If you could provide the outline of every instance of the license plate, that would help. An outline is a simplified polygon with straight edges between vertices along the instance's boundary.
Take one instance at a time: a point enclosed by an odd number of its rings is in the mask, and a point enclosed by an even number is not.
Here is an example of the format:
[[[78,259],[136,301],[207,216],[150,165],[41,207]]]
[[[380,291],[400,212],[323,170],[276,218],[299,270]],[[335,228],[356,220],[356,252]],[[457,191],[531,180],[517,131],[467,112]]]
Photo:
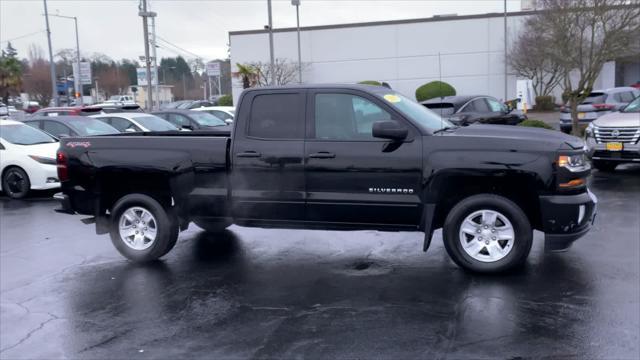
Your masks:
[[[578,114],[578,118],[580,119],[584,119],[586,115],[587,114],[583,112],[579,112]]]
[[[623,143],[619,142],[608,142],[610,143],[606,143],[606,150],[611,151],[622,151],[623,149]]]

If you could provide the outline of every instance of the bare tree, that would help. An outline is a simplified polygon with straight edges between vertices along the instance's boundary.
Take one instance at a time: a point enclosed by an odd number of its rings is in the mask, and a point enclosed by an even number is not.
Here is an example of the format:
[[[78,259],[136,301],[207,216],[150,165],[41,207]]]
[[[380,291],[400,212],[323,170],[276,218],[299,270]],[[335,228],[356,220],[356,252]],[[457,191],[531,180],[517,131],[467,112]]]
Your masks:
[[[299,66],[297,62],[292,62],[282,58],[276,58],[273,67],[275,74],[275,80],[277,82],[273,85],[284,85],[297,81]],[[264,86],[271,85],[271,67],[269,62],[256,62],[249,65],[254,69],[256,76],[256,86]],[[307,66],[307,64],[302,63],[302,70],[304,71]]]
[[[509,56],[509,64],[513,69],[517,75],[531,80],[535,96],[548,96],[562,81],[562,73],[560,65],[552,60],[549,56],[547,46],[541,33],[537,32],[535,18],[529,18],[525,22],[522,30],[511,49]]]
[[[580,135],[577,106],[592,90],[595,82],[602,69],[604,63],[629,54],[633,41],[640,38],[640,0],[540,0],[544,9],[531,19],[533,31],[538,31],[546,47],[550,60],[561,67],[562,85],[572,113],[572,134]]]
[[[51,99],[51,83],[49,62],[43,59],[39,59],[32,62],[29,67],[23,78],[23,88],[29,94],[32,99],[37,101],[42,105],[46,107]]]

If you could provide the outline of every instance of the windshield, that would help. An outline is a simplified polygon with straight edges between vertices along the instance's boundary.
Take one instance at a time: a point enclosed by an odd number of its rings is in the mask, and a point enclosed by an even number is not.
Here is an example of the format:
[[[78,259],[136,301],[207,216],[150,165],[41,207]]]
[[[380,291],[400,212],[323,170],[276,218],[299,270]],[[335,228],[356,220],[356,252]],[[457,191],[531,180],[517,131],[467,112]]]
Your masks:
[[[190,117],[199,124],[203,126],[222,126],[226,125],[225,121],[217,117],[206,112],[195,111],[191,111]]]
[[[70,119],[64,121],[71,126],[82,136],[116,134],[120,132],[113,127],[101,121],[90,118],[80,117],[77,119]]]
[[[0,137],[12,144],[23,145],[31,145],[47,143],[54,143],[58,141],[51,136],[28,125],[16,124],[11,124],[9,125],[4,125],[0,126]]]
[[[178,130],[178,128],[172,124],[165,120],[156,116],[150,115],[145,116],[133,117],[132,119],[139,123],[144,127],[151,131],[165,131]]]
[[[384,100],[417,123],[425,128],[433,131],[447,127],[453,127],[454,125],[448,121],[442,118],[437,114],[414,101],[402,95],[396,93],[394,94],[387,94],[383,96]]]
[[[640,113],[640,97],[637,98],[626,106],[622,111],[622,112],[627,113]]]

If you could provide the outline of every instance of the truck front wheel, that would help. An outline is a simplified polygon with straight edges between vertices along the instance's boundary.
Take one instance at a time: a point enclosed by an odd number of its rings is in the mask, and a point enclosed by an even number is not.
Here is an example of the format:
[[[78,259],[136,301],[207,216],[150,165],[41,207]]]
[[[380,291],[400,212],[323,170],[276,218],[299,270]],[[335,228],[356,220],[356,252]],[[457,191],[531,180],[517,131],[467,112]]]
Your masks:
[[[178,223],[174,215],[168,211],[157,201],[149,196],[141,194],[130,194],[119,199],[113,207],[111,213],[110,236],[113,244],[122,255],[135,262],[146,262],[158,259],[170,251],[175,244],[179,233]]]
[[[504,197],[491,194],[478,194],[464,199],[453,207],[446,218],[443,228],[443,235],[445,248],[454,262],[463,268],[473,271],[485,273],[492,273],[505,271],[524,264],[532,245],[532,229],[528,218],[518,205]]]

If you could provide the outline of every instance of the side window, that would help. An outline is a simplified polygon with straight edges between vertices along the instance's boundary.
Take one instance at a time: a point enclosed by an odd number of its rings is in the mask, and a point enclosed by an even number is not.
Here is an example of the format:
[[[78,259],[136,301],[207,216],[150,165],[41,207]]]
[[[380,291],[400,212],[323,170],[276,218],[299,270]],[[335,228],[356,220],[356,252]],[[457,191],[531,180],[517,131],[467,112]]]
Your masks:
[[[483,99],[478,99],[474,100],[466,106],[463,110],[463,112],[473,112],[484,113],[491,112],[485,100]]]
[[[623,103],[628,103],[634,100],[634,97],[632,92],[624,92],[619,94],[621,94],[621,99]]]
[[[491,112],[502,112],[505,110],[503,104],[502,104],[494,99],[486,98],[486,100],[489,106]]]
[[[44,124],[43,129],[46,132],[56,137],[60,137],[62,135],[70,136],[71,134],[71,130],[66,126],[56,122],[52,121],[43,121]]]
[[[391,120],[391,115],[374,103],[364,98],[358,96],[347,94],[317,94],[315,97],[315,136],[317,139],[336,140],[373,140],[372,131],[373,123],[378,121]]]
[[[167,120],[177,126],[178,127],[187,126],[191,125],[189,119],[182,115],[178,114],[171,113],[169,114],[168,115]]]
[[[624,93],[615,93],[611,95],[613,101],[619,103],[623,102],[622,95]]]
[[[251,113],[249,121],[248,135],[255,137],[277,139],[300,139],[304,137],[304,118],[300,116],[300,95],[296,94],[265,94],[263,95],[257,95],[253,100],[251,106]]]
[[[112,117],[111,120],[110,124],[119,131],[124,132],[128,129],[132,129],[136,131],[140,130],[132,123],[128,120],[123,118],[116,117]]]
[[[42,129],[42,122],[40,121],[29,121],[24,123],[30,126],[35,128],[43,130]]]

